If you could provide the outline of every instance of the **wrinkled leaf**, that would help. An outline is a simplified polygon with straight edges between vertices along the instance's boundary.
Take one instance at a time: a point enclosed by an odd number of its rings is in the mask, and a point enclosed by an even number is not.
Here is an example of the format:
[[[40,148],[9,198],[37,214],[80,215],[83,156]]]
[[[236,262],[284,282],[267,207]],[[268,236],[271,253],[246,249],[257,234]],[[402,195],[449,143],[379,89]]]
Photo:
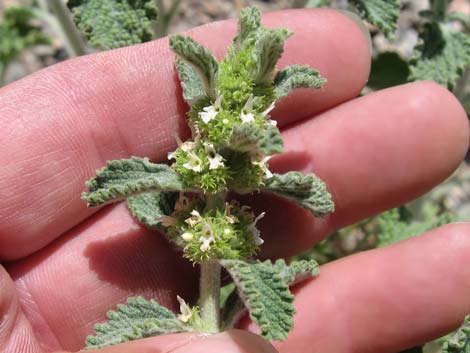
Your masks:
[[[189,37],[180,35],[175,35],[170,37],[170,48],[182,59],[188,64],[191,65],[195,73],[197,73],[201,83],[203,83],[204,90],[206,95],[213,99],[216,97],[215,84],[219,65],[216,59],[211,52]]]
[[[174,206],[179,194],[176,192],[147,192],[132,196],[127,199],[128,206],[132,214],[141,222],[152,229],[159,227],[161,222],[157,220],[160,216],[170,215],[174,210]]]
[[[241,10],[238,22],[238,28],[237,35],[234,39],[234,44],[240,47],[244,42],[251,34],[259,29],[261,25],[260,18],[260,10],[256,7],[249,7]]]
[[[253,53],[255,64],[252,74],[253,81],[258,84],[266,83],[272,80],[273,71],[277,62],[281,56],[284,50],[284,44],[287,38],[293,34],[286,29],[263,29],[259,35],[254,48]]]
[[[350,1],[367,21],[379,28],[388,38],[393,37],[397,27],[397,23],[400,12],[400,0],[350,0]]]
[[[373,59],[371,69],[370,77],[367,86],[375,90],[379,90],[403,84],[407,82],[410,70],[407,61],[402,58],[397,52],[383,52]]]
[[[319,72],[308,67],[293,65],[295,66],[290,66],[278,72],[274,80],[274,85],[275,94],[278,99],[288,95],[293,90],[297,88],[321,88],[326,83],[326,79],[320,76]]]
[[[283,152],[283,141],[279,129],[274,126],[270,126],[266,129],[263,129],[253,124],[246,123],[235,127],[229,141],[228,147],[234,150],[242,152],[261,152],[266,155],[270,155]]]
[[[470,353],[470,316],[467,316],[464,322],[460,328],[453,334],[448,338],[447,338],[442,347],[442,353]]]
[[[183,59],[176,57],[176,66],[181,84],[184,98],[186,102],[190,105],[195,104],[199,100],[206,97],[206,93],[204,83],[193,66]]]
[[[419,42],[415,49],[414,57],[410,60],[411,66],[410,81],[423,80],[432,80],[450,89],[454,87],[455,83],[466,67],[470,65],[470,38],[467,34],[458,32],[442,27],[436,23],[428,23],[421,34]]]
[[[91,207],[112,202],[128,197],[145,192],[154,191],[179,191],[183,190],[183,186],[177,173],[167,165],[150,163],[148,158],[133,157],[128,159],[109,161],[106,166],[96,172],[96,177],[90,180],[85,184],[90,191],[82,193],[82,197],[87,203],[88,207]]]
[[[152,24],[157,18],[157,9],[153,0],[69,0],[67,3],[73,14],[73,18],[77,26],[85,35],[91,46],[102,49],[109,49],[122,47],[137,44],[151,40],[153,36]]]
[[[116,311],[109,311],[107,314],[107,322],[95,325],[95,335],[86,337],[87,349],[97,349],[108,346],[153,336],[172,333],[191,331],[189,327],[179,320],[173,312],[162,306],[153,300],[147,300],[141,297],[131,297],[127,299],[128,305],[118,304]]]
[[[263,337],[269,340],[283,340],[287,339],[287,335],[293,326],[293,316],[295,312],[293,301],[294,297],[290,292],[287,282],[280,275],[277,268],[268,261],[264,262],[249,263],[239,260],[221,260],[221,264],[229,272],[237,287],[240,297],[243,301],[248,309],[251,319],[260,326]]]
[[[327,190],[325,183],[313,174],[310,174],[305,176],[298,172],[289,172],[285,174],[275,174],[270,178],[266,180],[266,185],[260,190],[269,192],[296,202],[297,204],[313,213],[316,216],[323,216],[334,211],[334,204],[330,195]]]

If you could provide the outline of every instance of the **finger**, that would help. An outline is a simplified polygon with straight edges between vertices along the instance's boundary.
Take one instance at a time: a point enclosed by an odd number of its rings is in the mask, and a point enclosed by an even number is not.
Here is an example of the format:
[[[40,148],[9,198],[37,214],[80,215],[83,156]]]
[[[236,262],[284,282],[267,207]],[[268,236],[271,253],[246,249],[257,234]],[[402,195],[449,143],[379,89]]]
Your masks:
[[[384,207],[390,207],[429,188],[450,173],[463,155],[467,143],[465,118],[461,116],[458,104],[446,91],[433,84],[417,83],[364,97],[358,107],[352,102],[338,108],[339,112],[327,118],[331,124],[331,129],[322,122],[326,119],[323,114],[310,126],[306,126],[299,133],[287,132],[287,147],[291,152],[305,147],[297,147],[293,135],[305,140],[304,133],[317,136],[302,153],[307,156],[303,171],[315,171],[326,180],[328,187],[333,193],[339,215],[323,219],[315,219],[297,207],[273,202],[257,204],[258,210],[268,211],[266,219],[260,222],[265,243],[262,248],[265,256],[282,257],[310,246],[342,222],[341,216],[350,222]],[[60,337],[64,345],[75,347],[91,332],[95,323],[103,320],[105,312],[132,295],[143,295],[148,298],[158,298],[163,305],[176,308],[176,293],[190,301],[196,294],[196,275],[189,266],[180,260],[180,255],[171,252],[161,234],[150,234],[138,226],[122,204],[98,214],[83,225],[62,238],[60,242],[11,268],[12,274],[19,285],[27,288],[28,297],[33,299],[41,309],[42,320],[48,322],[50,331],[47,335]],[[376,112],[376,105],[397,106],[398,111]],[[354,135],[354,147],[344,136],[348,133]],[[64,319],[62,312],[73,313],[74,320]],[[34,307],[29,317],[39,317]],[[419,97],[418,101],[411,99],[405,97]],[[87,293],[93,293],[92,300]]]
[[[86,210],[78,195],[84,190],[83,182],[88,179],[108,160],[128,157],[132,155],[147,156],[155,160],[166,160],[166,153],[175,148],[174,134],[186,135],[188,131],[184,117],[185,108],[173,64],[173,55],[169,50],[167,40],[163,39],[147,44],[83,57],[51,67],[0,90],[0,119],[2,126],[0,137],[0,220],[0,259],[14,259],[34,252],[91,214],[94,210]],[[265,16],[264,22],[271,27],[287,27],[297,33],[288,42],[280,67],[292,63],[307,64],[319,69],[330,81],[325,88],[317,92],[301,92],[281,105],[279,120],[296,119],[310,113],[323,110],[356,96],[367,80],[370,56],[367,40],[354,22],[342,14],[329,10],[279,12]],[[234,34],[236,26],[235,21],[223,21],[195,29],[189,34],[220,55]],[[307,110],[297,108],[303,105]]]
[[[288,341],[276,345],[280,352],[317,352],[328,351],[340,353],[345,352],[397,352],[439,337],[456,328],[470,310],[470,261],[468,255],[470,251],[470,223],[460,223],[441,227],[426,234],[388,247],[356,254],[323,266],[319,277],[297,288],[295,304],[297,309],[294,330],[290,333]]]
[[[55,346],[50,346],[51,350],[63,349],[78,350],[82,347],[86,337],[94,332],[94,324],[105,321],[107,311],[116,309],[117,304],[126,302],[129,296],[142,296],[148,299],[155,299],[162,305],[177,312],[179,307],[176,300],[176,294],[192,303],[197,295],[198,281],[197,269],[179,254],[172,250],[162,234],[149,232],[135,222],[123,203],[111,208],[103,210],[80,226],[63,236],[60,240],[22,261],[9,265],[8,269],[18,289],[21,302],[39,340],[47,342],[55,341]]]
[[[176,334],[145,339],[108,347],[98,350],[92,350],[91,353],[176,353],[200,353],[213,352],[236,353],[275,353],[277,352],[273,346],[257,335],[252,334],[248,332],[239,330],[231,330],[226,332],[213,335],[181,334]]]
[[[284,131],[287,153],[269,163],[278,171],[300,170],[306,173],[314,172],[324,180],[334,200],[336,211],[323,219],[315,218],[308,212],[272,197],[256,195],[250,198],[257,212],[266,211],[266,217],[258,223],[266,240],[263,250],[263,256],[276,258],[292,255],[309,248],[334,230],[361,220],[384,210],[398,206],[426,192],[449,176],[462,161],[469,146],[469,127],[465,112],[455,97],[445,89],[431,82],[420,82],[384,90],[341,105],[320,115],[313,120],[306,120]]]
[[[0,352],[17,352],[42,353],[42,348],[36,340],[30,325],[23,312],[17,296],[14,285],[10,277],[3,267],[0,265]]]

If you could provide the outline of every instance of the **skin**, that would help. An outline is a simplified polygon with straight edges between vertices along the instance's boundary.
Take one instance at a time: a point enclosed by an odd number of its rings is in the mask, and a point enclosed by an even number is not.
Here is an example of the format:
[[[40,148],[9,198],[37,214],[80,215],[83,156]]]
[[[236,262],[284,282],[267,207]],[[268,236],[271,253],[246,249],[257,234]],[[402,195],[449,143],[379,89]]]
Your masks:
[[[183,117],[186,110],[166,38],[146,44],[78,58],[45,69],[0,90],[0,262],[0,351],[32,353],[80,350],[94,323],[103,321],[105,312],[132,295],[156,298],[162,304],[176,310],[176,293],[191,302],[197,294],[197,274],[192,266],[175,254],[160,235],[151,234],[131,217],[123,204],[88,210],[80,199],[84,184],[106,160],[145,155],[158,162],[165,161],[167,152],[175,149],[175,132],[183,139],[189,135]],[[266,241],[261,256],[275,258],[303,251],[339,228],[415,198],[441,182],[453,172],[462,160],[469,144],[469,129],[465,112],[451,93],[432,82],[413,83],[356,98],[369,76],[370,54],[368,41],[352,19],[331,10],[293,10],[264,15],[263,24],[272,27],[286,27],[295,32],[278,67],[303,63],[320,70],[329,82],[321,91],[299,90],[279,103],[272,116],[280,122],[287,152],[271,161],[272,170],[281,172],[294,169],[318,174],[326,183],[335,200],[337,212],[320,220],[288,203],[258,195],[251,200],[256,211],[267,211],[267,216],[259,224]],[[271,345],[247,331],[235,330],[212,336],[182,334],[151,338],[101,350],[105,353],[136,352],[275,352],[394,352],[439,336],[458,326],[470,308],[468,293],[470,289],[470,223],[455,223],[386,248],[364,252],[323,266],[321,276],[296,288],[296,324],[287,341]],[[197,28],[187,33],[216,53],[219,59],[236,30],[235,21],[223,21]],[[241,326],[256,332],[247,319]]]

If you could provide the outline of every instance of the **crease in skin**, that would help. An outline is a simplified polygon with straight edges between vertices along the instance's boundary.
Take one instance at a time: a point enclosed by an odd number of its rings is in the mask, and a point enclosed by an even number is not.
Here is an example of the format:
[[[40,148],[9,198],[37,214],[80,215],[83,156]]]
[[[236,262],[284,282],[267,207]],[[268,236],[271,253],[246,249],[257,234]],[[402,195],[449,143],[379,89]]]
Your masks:
[[[38,304],[34,299],[32,293],[28,290],[26,282],[22,277],[15,280],[15,285],[18,295],[18,299],[23,312],[31,327],[33,332],[42,332],[45,334],[41,334],[41,344],[44,350],[58,349],[61,345],[59,339],[50,326],[44,316],[41,309]]]

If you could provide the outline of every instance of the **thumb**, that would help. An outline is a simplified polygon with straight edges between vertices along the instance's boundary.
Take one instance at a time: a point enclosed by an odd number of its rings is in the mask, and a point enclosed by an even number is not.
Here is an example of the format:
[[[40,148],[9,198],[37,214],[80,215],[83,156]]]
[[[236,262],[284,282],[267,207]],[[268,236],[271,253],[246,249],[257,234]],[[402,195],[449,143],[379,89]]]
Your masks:
[[[149,338],[130,342],[97,350],[89,351],[87,353],[187,353],[204,353],[211,352],[234,353],[277,353],[276,349],[268,342],[261,337],[247,331],[237,330],[231,330],[226,332],[211,335],[197,334],[175,334]]]

